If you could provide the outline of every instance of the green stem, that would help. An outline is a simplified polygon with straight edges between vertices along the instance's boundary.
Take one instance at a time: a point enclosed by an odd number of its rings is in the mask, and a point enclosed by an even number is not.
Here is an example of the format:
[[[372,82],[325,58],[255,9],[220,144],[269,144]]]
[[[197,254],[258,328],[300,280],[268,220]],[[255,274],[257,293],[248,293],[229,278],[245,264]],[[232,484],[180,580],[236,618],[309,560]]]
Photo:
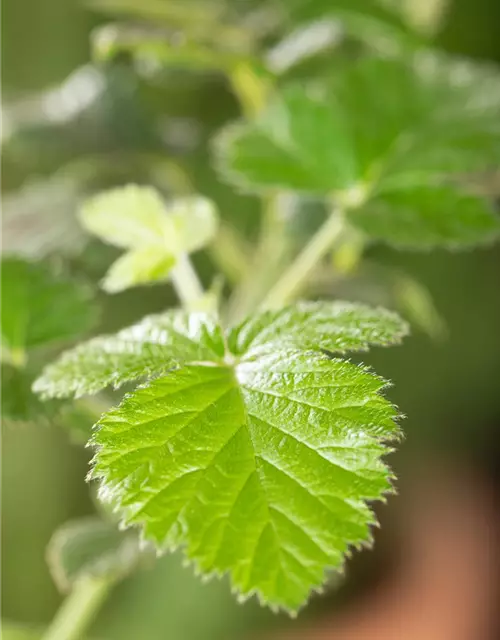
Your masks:
[[[343,213],[339,210],[335,210],[315,234],[276,284],[268,293],[264,301],[264,307],[277,307],[285,305],[291,301],[302,288],[317,265],[332,247],[334,243],[340,236],[343,230],[344,224]]]
[[[41,640],[80,640],[84,637],[87,630],[114,583],[108,579],[99,578],[84,578],[75,584],[72,591],[63,603]]]
[[[204,296],[204,290],[202,285],[187,254],[183,254],[178,258],[177,263],[171,274],[172,281],[177,294],[183,306],[187,309],[192,309],[196,304]]]
[[[259,306],[271,284],[282,268],[289,249],[286,225],[280,210],[280,200],[279,195],[271,195],[263,199],[263,213],[259,240],[245,277],[231,298],[227,312],[228,319],[231,324],[242,320],[246,315]]]

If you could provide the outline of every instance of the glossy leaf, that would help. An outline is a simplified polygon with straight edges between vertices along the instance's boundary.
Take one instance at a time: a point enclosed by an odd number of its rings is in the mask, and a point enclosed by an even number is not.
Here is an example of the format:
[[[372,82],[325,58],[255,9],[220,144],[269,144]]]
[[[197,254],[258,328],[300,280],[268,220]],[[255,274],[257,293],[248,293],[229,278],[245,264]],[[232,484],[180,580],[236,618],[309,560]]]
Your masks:
[[[255,592],[264,603],[294,611],[324,582],[326,568],[340,569],[349,547],[369,543],[374,516],[365,501],[380,498],[391,489],[390,472],[380,458],[387,450],[383,442],[398,436],[395,408],[379,394],[387,383],[363,367],[333,357],[332,353],[400,342],[407,326],[391,312],[344,303],[313,303],[262,313],[223,334],[210,318],[199,314],[189,317],[178,312],[151,319],[121,334],[147,340],[138,350],[133,378],[142,366],[144,350],[150,353],[152,334],[158,351],[141,373],[158,375],[101,418],[91,441],[97,448],[92,476],[100,479],[100,497],[119,510],[125,523],[141,525],[145,536],[162,548],[186,547],[186,554],[204,574],[230,572],[233,585],[244,598]],[[82,368],[80,356],[87,351],[71,352],[48,370],[39,385],[48,395],[93,390],[112,380],[99,372],[99,385],[92,375],[92,364],[98,361],[99,344],[94,343],[95,353]],[[165,375],[167,365],[176,366]]]

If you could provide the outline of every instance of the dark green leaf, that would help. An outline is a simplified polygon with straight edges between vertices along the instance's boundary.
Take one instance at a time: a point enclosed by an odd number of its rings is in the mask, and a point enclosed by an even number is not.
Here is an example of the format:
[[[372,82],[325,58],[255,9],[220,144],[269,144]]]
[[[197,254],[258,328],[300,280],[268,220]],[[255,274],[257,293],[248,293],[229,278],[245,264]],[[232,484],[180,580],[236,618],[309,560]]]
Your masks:
[[[89,288],[64,277],[56,276],[51,268],[43,263],[33,264],[16,258],[7,258],[2,261],[2,310],[1,314],[3,357],[17,364],[22,364],[26,350],[53,342],[71,340],[84,333],[91,327],[95,319],[95,310]]]

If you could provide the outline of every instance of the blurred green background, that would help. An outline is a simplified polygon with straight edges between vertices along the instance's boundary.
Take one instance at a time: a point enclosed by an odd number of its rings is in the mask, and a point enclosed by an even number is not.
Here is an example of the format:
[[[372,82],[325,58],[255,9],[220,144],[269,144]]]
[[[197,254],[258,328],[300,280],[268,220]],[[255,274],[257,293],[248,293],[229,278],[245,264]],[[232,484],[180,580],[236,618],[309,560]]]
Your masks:
[[[4,0],[2,7],[2,76],[8,137],[3,166],[3,192],[14,193],[27,184],[34,184],[39,193],[40,216],[51,205],[54,192],[62,209],[77,202],[60,169],[72,161],[72,171],[85,171],[87,167],[74,161],[100,153],[103,170],[95,170],[95,157],[88,184],[96,187],[127,180],[148,181],[150,174],[132,152],[158,157],[154,176],[168,184],[172,177],[161,161],[162,156],[176,155],[191,174],[199,191],[216,199],[224,215],[249,235],[255,227],[256,202],[238,195],[216,181],[208,162],[205,142],[221,124],[237,115],[237,105],[225,81],[213,74],[195,81],[178,76],[170,85],[145,83],[127,64],[116,64],[105,71],[102,94],[80,119],[41,124],[30,120],[30,106],[21,97],[59,84],[77,68],[89,62],[89,32],[103,20],[77,0]],[[404,424],[408,439],[391,462],[404,477],[407,461],[434,452],[483,460],[483,452],[500,451],[500,248],[460,254],[435,253],[408,255],[381,249],[371,250],[372,258],[404,270],[426,284],[448,326],[448,338],[438,343],[418,331],[399,349],[375,352],[365,359],[395,383],[390,395],[408,417]],[[88,485],[83,482],[90,453],[74,444],[60,426],[21,425],[3,427],[2,618],[39,629],[50,621],[61,600],[47,570],[44,552],[53,530],[64,521],[95,512]],[[134,575],[118,586],[97,619],[94,636],[113,639],[217,640],[244,636],[250,630],[288,624],[287,619],[260,611],[255,603],[236,604],[225,581],[203,584],[173,555]],[[437,40],[447,50],[500,62],[500,4],[495,0],[454,0]],[[101,330],[115,329],[161,307],[174,296],[166,286],[102,298]],[[361,566],[339,592],[310,607],[304,617],[319,615],[363,587],[374,561],[367,552],[356,562]],[[91,244],[71,268],[97,280],[114,254],[109,249]],[[10,135],[9,104],[21,100],[29,124]],[[176,122],[180,131],[188,122],[187,137],[194,132],[197,142],[187,150],[177,150]],[[201,256],[199,265],[208,284],[213,267]]]

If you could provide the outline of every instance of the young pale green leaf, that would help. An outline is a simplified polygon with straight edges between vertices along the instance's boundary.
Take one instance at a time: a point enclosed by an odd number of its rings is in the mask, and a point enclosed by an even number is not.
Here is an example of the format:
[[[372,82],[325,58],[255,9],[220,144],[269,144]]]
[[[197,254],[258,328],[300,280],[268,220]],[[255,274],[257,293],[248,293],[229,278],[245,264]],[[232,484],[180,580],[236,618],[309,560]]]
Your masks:
[[[224,356],[224,346],[221,330],[210,317],[204,314],[187,314],[181,311],[173,311],[160,315],[147,317],[141,322],[114,335],[95,338],[65,353],[53,364],[49,365],[33,386],[33,390],[45,397],[79,397],[86,394],[95,393],[109,385],[117,388],[126,382],[146,377],[159,375],[188,361],[217,361]]]
[[[133,532],[124,532],[119,530],[115,524],[107,522],[95,517],[89,517],[67,523],[58,529],[51,538],[47,550],[47,560],[53,579],[60,591],[67,592],[81,579],[90,577],[123,578],[138,564],[141,554],[138,536]]]
[[[17,364],[22,364],[27,350],[56,341],[65,341],[73,339],[88,330],[95,320],[95,310],[89,288],[63,277],[56,276],[51,268],[45,263],[34,264],[17,258],[7,258],[2,260],[1,271],[2,295],[1,325],[2,343],[2,358]]]
[[[160,245],[146,245],[126,252],[112,264],[101,283],[101,287],[108,293],[116,293],[134,286],[167,280],[175,263],[175,258],[171,255],[165,253],[165,249]]]
[[[169,219],[171,230],[166,239],[168,245],[172,253],[186,252],[190,253],[200,249],[209,244],[217,232],[218,222],[218,216],[213,202],[203,197],[191,197],[179,198],[170,202],[168,206]]]
[[[500,236],[500,218],[490,203],[482,197],[463,193],[451,186],[431,186],[383,192],[373,198],[363,207],[352,214],[352,223],[370,237],[382,240],[401,247],[417,249],[440,246],[452,249],[470,246],[485,242],[491,242]]]
[[[282,0],[288,18],[292,24],[302,24],[307,21],[332,20],[338,21],[344,31],[353,37],[369,45],[374,45],[377,50],[387,51],[391,53],[403,49],[411,49],[423,44],[422,40],[406,21],[402,11],[379,0]]]
[[[465,246],[490,239],[500,225],[486,204],[461,193],[459,185],[462,175],[495,166],[500,162],[500,75],[494,70],[471,64],[453,62],[425,54],[416,55],[411,63],[367,58],[338,69],[327,92],[315,95],[296,87],[285,88],[256,122],[231,126],[218,139],[219,163],[224,174],[245,189],[256,191],[279,188],[310,192],[336,199],[350,211],[362,206],[362,212],[351,211],[351,222],[369,235],[396,244],[419,246],[442,245]],[[431,190],[433,184],[449,185]],[[399,200],[407,207],[399,211]],[[415,210],[411,216],[408,212],[409,206]]]
[[[153,188],[129,185],[102,193],[88,200],[81,209],[80,218],[84,227],[105,241],[130,250],[113,264],[104,278],[102,285],[107,292],[114,293],[136,285],[166,280],[179,256],[200,249],[211,241],[217,230],[217,214],[212,202],[202,197],[184,197],[165,203],[159,193]]]
[[[125,248],[134,248],[163,243],[166,231],[166,219],[164,202],[159,193],[153,188],[133,185],[122,187],[103,192],[87,200],[82,207],[79,215],[82,226],[87,230],[101,239],[111,244]]]
[[[332,357],[332,353],[400,342],[407,328],[394,313],[346,303],[314,303],[263,313],[224,333],[209,316],[176,312],[152,318],[111,338],[100,338],[63,356],[37,383],[36,389],[50,396],[96,390],[105,385],[152,374],[155,378],[126,397],[120,406],[103,415],[91,441],[97,448],[92,476],[101,479],[100,496],[119,510],[126,524],[141,524],[145,536],[162,548],[186,547],[186,553],[204,573],[230,573],[234,587],[245,597],[254,593],[271,606],[295,610],[306,600],[311,590],[321,588],[327,568],[340,568],[348,548],[370,542],[370,526],[376,521],[365,501],[380,498],[390,489],[390,472],[380,459],[387,450],[383,442],[398,435],[395,408],[379,394],[386,382],[364,368]]]

